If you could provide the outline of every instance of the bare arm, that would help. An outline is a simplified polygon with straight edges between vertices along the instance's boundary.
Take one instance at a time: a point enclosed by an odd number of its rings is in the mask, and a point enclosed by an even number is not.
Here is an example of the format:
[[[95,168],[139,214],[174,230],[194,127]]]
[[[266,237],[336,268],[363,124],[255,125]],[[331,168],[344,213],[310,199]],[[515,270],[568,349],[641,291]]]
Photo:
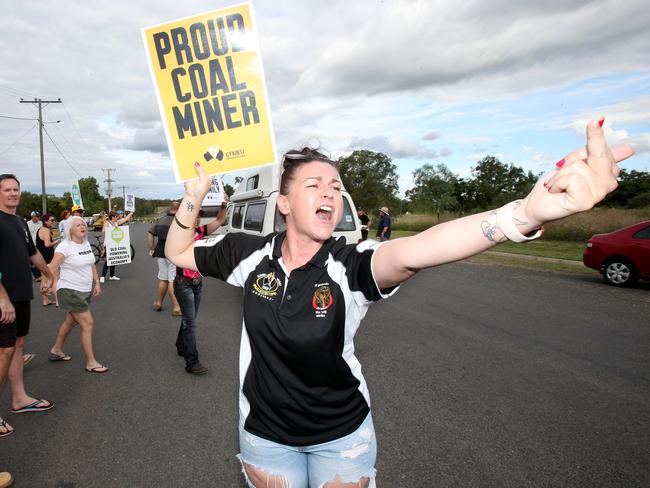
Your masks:
[[[220,210],[216,218],[212,221],[207,224],[207,235],[211,234],[217,230],[225,221],[227,213],[227,207],[225,206],[220,209]]]
[[[118,219],[117,224],[117,225],[121,225],[126,222],[130,220],[133,214],[133,212],[130,212],[129,214],[121,219]]]
[[[170,261],[177,266],[198,271],[194,258],[194,226],[200,209],[201,203],[211,186],[212,178],[208,177],[197,161],[195,168],[199,176],[198,180],[186,182],[185,187],[185,194],[169,230],[166,241],[165,254]]]
[[[54,279],[53,278],[52,288],[56,288],[56,282],[60,276],[59,271],[60,267],[66,257],[60,252],[55,252],[54,256],[52,260],[48,265],[48,267],[51,271],[53,275]]]
[[[15,310],[6,291],[0,280],[0,324],[10,324],[14,322],[15,318]]]
[[[607,147],[600,121],[592,119],[587,128],[587,146],[567,155],[562,166],[542,177],[527,197],[514,207],[512,222],[521,234],[525,235],[541,227],[544,223],[559,219],[591,208],[617,187],[616,177],[620,171],[616,163],[631,156],[634,151],[628,146],[622,146],[611,150]],[[417,235],[384,243],[376,252],[373,262],[373,272],[380,288],[388,288],[404,281],[422,269],[466,258],[507,240],[502,229],[497,223],[497,211],[491,211],[466,217],[435,226]]]
[[[37,233],[47,248],[54,247],[58,242],[58,240],[54,241],[52,240],[51,235],[51,231],[45,227],[41,227],[38,231]],[[42,234],[41,231],[46,231]]]
[[[98,296],[101,292],[101,288],[98,274],[95,264],[91,265],[91,266],[93,277],[93,285],[94,283],[92,294],[93,292],[93,296]]]
[[[147,232],[147,238],[149,250],[149,255],[152,256],[154,252],[155,248],[155,236],[149,232]]]
[[[42,292],[46,292],[50,290],[54,284],[55,278],[47,264],[38,250],[35,254],[30,257],[31,263],[38,268],[41,272],[44,278],[41,280],[41,284],[40,288]]]

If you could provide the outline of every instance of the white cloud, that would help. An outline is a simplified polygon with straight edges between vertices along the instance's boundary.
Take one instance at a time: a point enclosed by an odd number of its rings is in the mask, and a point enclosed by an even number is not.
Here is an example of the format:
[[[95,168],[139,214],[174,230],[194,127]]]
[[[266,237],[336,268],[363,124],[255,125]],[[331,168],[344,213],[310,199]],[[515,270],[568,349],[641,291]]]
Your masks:
[[[622,80],[613,99],[610,77],[629,73],[628,79],[647,80],[650,63],[650,10],[642,0],[545,0],[538,2],[514,2],[510,0],[427,1],[421,0],[300,2],[296,0],[256,0],[254,6],[279,151],[314,142],[339,155],[357,146],[385,152],[391,157],[427,161],[454,156],[474,162],[485,156],[478,147],[502,142],[510,127],[529,128],[532,140],[525,140],[532,159],[551,151],[534,142],[537,131],[573,130],[583,139],[584,124],[598,109],[607,116],[608,137],[614,142],[633,144],[640,156],[650,154],[650,96],[631,93],[626,101],[618,102],[627,91]],[[103,179],[101,168],[120,167],[119,178],[151,197],[177,193],[161,127],[159,114],[141,40],[140,28],[220,7],[206,0],[170,3],[116,0],[105,4],[25,1],[3,8],[3,35],[0,40],[4,68],[0,74],[0,115],[35,118],[35,106],[17,103],[20,97],[63,98],[63,103],[44,107],[45,120],[63,120],[59,127],[48,129],[69,162],[81,173]],[[36,129],[28,130],[34,122],[0,119],[0,166],[25,170],[25,185],[39,188],[40,182]],[[516,100],[531,94],[556,90],[599,76],[604,79],[591,94],[580,85],[572,96],[584,100],[579,109],[564,110],[561,104],[541,106],[537,115],[480,106],[484,102]],[[53,191],[78,177],[46,139],[46,169]],[[488,132],[454,125],[471,117],[497,121],[504,129],[496,138],[482,135]],[[451,131],[479,134],[465,143],[478,145],[467,152],[450,135]]]

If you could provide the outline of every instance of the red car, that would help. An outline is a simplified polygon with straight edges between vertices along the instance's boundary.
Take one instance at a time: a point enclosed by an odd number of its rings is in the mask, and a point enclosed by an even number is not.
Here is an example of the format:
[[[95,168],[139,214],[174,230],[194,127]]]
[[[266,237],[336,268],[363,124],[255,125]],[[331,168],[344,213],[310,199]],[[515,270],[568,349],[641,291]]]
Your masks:
[[[648,220],[610,233],[593,235],[589,240],[583,255],[583,261],[586,266],[597,270],[601,272],[606,282],[615,286],[630,286],[636,283],[639,279],[650,280],[650,220]]]

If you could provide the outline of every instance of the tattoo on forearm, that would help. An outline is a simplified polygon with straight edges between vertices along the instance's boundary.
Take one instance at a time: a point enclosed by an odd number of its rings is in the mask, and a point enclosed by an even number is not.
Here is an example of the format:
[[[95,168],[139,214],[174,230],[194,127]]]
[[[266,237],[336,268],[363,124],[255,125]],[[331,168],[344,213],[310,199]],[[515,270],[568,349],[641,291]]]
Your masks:
[[[187,202],[187,211],[190,212],[194,209],[194,206],[191,202]]]
[[[481,229],[484,236],[488,241],[499,243],[507,241],[507,240],[499,226],[489,220],[483,220],[481,223]],[[488,219],[495,220],[496,218],[496,210],[489,213]]]
[[[521,226],[528,225],[528,222],[517,218],[514,215],[514,211],[519,208],[521,207],[521,201],[517,201],[514,206],[513,209],[513,215],[512,219],[515,226]]]

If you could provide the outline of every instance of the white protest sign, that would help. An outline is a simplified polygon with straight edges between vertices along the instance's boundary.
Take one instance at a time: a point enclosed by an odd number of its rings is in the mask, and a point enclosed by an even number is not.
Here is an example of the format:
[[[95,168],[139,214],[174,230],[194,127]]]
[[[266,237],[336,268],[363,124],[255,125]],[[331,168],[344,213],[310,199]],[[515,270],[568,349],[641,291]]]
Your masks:
[[[106,258],[108,266],[127,264],[131,262],[129,226],[118,226],[105,230],[105,236],[104,243],[106,251]]]
[[[220,206],[224,199],[224,187],[220,177],[218,176],[213,178],[213,181],[210,189],[203,201],[201,206]]]
[[[135,212],[135,196],[132,194],[126,194],[125,197],[124,208],[125,212]]]

